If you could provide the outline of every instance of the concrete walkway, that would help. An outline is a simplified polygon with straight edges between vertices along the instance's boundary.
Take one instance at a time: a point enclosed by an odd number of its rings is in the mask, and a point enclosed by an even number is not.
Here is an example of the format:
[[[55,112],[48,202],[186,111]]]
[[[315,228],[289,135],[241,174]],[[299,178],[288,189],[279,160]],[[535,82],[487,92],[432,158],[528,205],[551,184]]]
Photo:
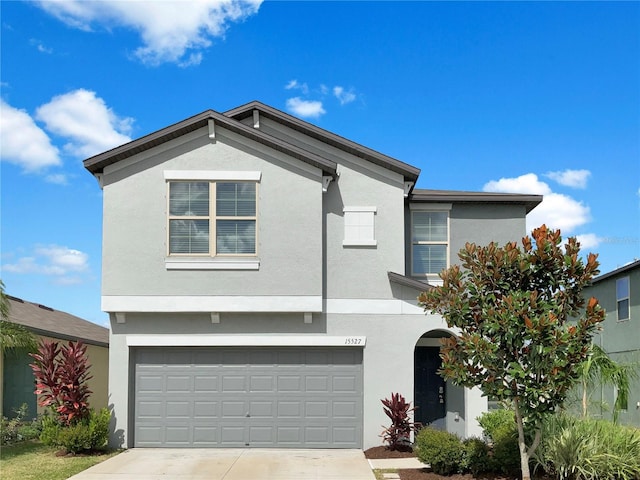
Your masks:
[[[70,480],[205,480],[375,480],[370,464],[361,450],[340,450],[248,449],[148,449],[136,448],[127,450],[74,476]]]
[[[369,463],[372,469],[418,469],[427,468],[429,465],[424,464],[414,457],[409,458],[381,459],[372,459],[368,460]]]

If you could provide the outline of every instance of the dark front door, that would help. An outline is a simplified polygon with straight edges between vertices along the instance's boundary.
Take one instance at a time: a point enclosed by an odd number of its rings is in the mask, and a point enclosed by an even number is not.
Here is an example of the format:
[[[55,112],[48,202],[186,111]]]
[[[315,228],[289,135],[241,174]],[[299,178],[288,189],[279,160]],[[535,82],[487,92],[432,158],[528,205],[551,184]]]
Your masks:
[[[441,359],[439,355],[440,347],[415,347],[414,362],[415,369],[414,378],[414,399],[417,409],[415,413],[415,420],[423,424],[423,426],[431,425],[435,428],[444,430],[446,426],[445,420],[446,414],[446,384],[444,380],[437,372],[441,366]]]

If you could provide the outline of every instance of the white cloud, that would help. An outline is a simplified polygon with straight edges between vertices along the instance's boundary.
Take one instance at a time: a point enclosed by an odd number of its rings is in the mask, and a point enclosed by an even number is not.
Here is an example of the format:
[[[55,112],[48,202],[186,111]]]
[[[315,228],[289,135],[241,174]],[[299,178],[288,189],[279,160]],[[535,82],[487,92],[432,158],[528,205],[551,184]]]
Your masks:
[[[317,118],[326,112],[321,101],[310,101],[304,100],[299,97],[294,97],[287,100],[286,103],[287,109],[298,116],[306,118]]]
[[[305,83],[301,83],[299,82],[295,79],[289,81],[285,87],[286,90],[290,90],[294,89],[301,90],[303,94],[308,94],[309,90],[308,85]]]
[[[45,177],[46,181],[50,183],[62,185],[67,185],[68,183],[68,179],[66,174],[50,174]]]
[[[17,109],[7,104],[4,100],[0,100],[0,141],[2,145],[1,154],[2,161],[7,161],[21,166],[25,172],[37,172],[49,167],[61,165],[58,149],[53,145],[47,135],[34,121],[26,111]]]
[[[53,53],[53,49],[45,46],[42,42],[36,39],[30,39],[29,43],[31,44],[29,45],[35,46],[38,51],[42,53],[51,54]]]
[[[130,118],[120,118],[105,104],[104,100],[96,96],[95,92],[79,89],[68,93],[54,97],[51,101],[37,109],[36,118],[44,123],[47,130],[70,140],[64,147],[67,152],[78,157],[88,157],[130,141],[131,126],[134,120]]]
[[[37,2],[40,7],[69,26],[91,32],[95,24],[105,28],[122,27],[137,31],[142,39],[143,45],[135,50],[135,55],[143,62],[150,65],[172,62],[185,66],[200,63],[202,57],[200,51],[210,46],[213,38],[223,38],[230,22],[239,22],[258,12],[262,0],[210,0],[188,1],[182,0],[149,2],[145,1],[63,0],[56,1],[47,0]]]
[[[69,275],[76,276],[80,273],[87,272],[89,268],[88,261],[89,257],[86,253],[63,246],[53,245],[46,246],[36,246],[32,255],[20,257],[16,262],[3,265],[3,270],[14,273],[21,274],[36,274],[56,277],[56,283],[64,283],[70,279]]]
[[[352,90],[347,91],[341,86],[334,86],[333,91],[334,96],[338,99],[341,105],[344,105],[353,102],[356,98],[355,92],[354,94]]]
[[[587,185],[588,179],[592,173],[588,170],[583,169],[579,170],[572,170],[568,169],[563,171],[548,172],[545,176],[554,180],[560,184],[568,187],[584,189]]]
[[[581,249],[593,249],[599,246],[604,240],[603,238],[599,237],[595,234],[590,233],[588,234],[576,235],[577,239],[580,243]]]
[[[491,181],[484,185],[483,190],[487,192],[517,193],[543,195],[543,202],[527,215],[527,232],[543,224],[554,229],[561,229],[563,236],[571,234],[575,229],[589,222],[591,218],[589,207],[567,195],[554,193],[548,184],[539,180],[536,174],[530,173],[514,178],[502,178],[497,181]]]

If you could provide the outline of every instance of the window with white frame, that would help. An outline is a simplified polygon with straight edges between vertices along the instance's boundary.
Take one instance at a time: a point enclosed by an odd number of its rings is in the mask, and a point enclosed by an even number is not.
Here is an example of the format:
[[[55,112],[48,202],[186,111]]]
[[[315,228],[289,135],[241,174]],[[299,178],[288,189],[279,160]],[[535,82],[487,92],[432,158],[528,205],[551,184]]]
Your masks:
[[[617,320],[620,321],[625,320],[629,320],[630,316],[630,281],[629,277],[624,277],[616,280],[616,290],[617,312]]]
[[[257,181],[228,181],[169,181],[168,255],[207,256],[254,256],[258,253],[256,249],[257,215]]]
[[[427,211],[415,210],[411,212],[412,260],[412,275],[417,276],[427,275],[431,276],[435,276],[448,266],[448,244],[449,240],[448,227],[448,223],[449,215],[448,211]]]
[[[376,207],[344,207],[343,211],[344,217],[344,235],[343,246],[376,246],[377,244],[375,237],[375,219]]]

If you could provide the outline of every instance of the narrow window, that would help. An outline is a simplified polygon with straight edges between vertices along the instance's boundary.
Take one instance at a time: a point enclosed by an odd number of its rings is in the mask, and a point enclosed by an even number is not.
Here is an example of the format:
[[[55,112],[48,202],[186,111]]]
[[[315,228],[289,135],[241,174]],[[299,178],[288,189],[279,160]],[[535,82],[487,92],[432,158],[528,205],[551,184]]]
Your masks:
[[[616,280],[616,289],[617,311],[617,317],[618,321],[627,320],[630,318],[630,282],[629,277],[624,277]]]
[[[412,274],[417,276],[422,275],[436,275],[446,268],[448,263],[448,212],[412,211]]]

